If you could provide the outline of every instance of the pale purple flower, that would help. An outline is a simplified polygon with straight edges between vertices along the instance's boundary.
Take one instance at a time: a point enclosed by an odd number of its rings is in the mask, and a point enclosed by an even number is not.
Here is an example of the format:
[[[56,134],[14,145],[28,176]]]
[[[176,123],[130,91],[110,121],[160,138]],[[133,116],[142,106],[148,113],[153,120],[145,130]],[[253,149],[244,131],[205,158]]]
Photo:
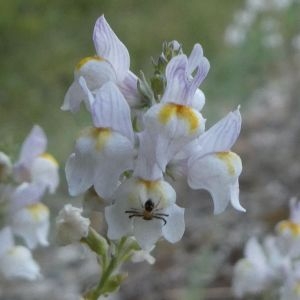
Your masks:
[[[171,59],[167,66],[166,71],[167,86],[160,103],[153,106],[145,113],[144,120],[145,130],[139,134],[140,143],[142,145],[138,154],[137,166],[135,170],[135,176],[140,177],[144,172],[143,168],[150,165],[156,164],[154,175],[151,170],[147,179],[155,180],[159,175],[159,171],[164,172],[168,163],[185,145],[193,140],[197,137],[204,131],[205,121],[199,111],[192,106],[195,105],[194,98],[197,89],[206,76],[209,69],[209,64],[207,60],[203,55],[201,45],[196,45],[192,53],[198,53],[199,57],[197,59],[195,54],[191,54],[189,59],[184,55],[179,55]],[[192,78],[192,72],[197,73]],[[147,146],[142,144],[147,143]]]
[[[130,105],[136,105],[139,101],[139,97],[137,89],[137,77],[129,70],[130,64],[130,57],[127,49],[124,44],[120,41],[107,22],[103,14],[95,23],[93,35],[93,40],[97,55],[96,56],[86,57],[79,62],[74,72],[74,80],[67,92],[65,96],[64,102],[61,108],[64,110],[69,110],[76,113],[79,110],[81,102],[84,101],[86,105],[88,101],[86,93],[83,90],[79,82],[80,77],[84,78],[88,87],[92,93],[96,93],[97,89],[101,88],[106,82],[111,81],[118,85],[124,96]],[[86,109],[89,109],[88,104]]]
[[[94,96],[88,89],[83,78],[81,78],[81,84],[88,97],[94,126],[83,131],[80,136],[76,141],[75,150],[69,158],[66,164],[66,175],[70,194],[74,196],[83,193],[93,185],[98,195],[105,198],[110,197],[118,185],[119,179],[123,172],[133,168],[134,148],[134,135],[131,122],[130,111],[128,104],[119,90],[113,82],[106,83]]]
[[[238,210],[245,211],[239,202],[239,184],[238,179],[242,169],[242,165],[240,157],[230,150],[239,135],[241,126],[241,117],[238,109],[232,112],[201,135],[190,145],[184,150],[189,152],[189,156],[187,160],[186,169],[187,178],[189,186],[193,189],[206,189],[211,193],[214,203],[214,214],[222,212],[227,206],[229,202]]]

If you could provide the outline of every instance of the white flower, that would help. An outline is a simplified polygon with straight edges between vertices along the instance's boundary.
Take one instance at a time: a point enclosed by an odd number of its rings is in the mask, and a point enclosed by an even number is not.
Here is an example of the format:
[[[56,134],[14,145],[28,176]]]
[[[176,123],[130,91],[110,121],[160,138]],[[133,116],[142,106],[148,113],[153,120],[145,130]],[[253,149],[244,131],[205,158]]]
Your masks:
[[[20,156],[18,162],[14,166],[14,175],[15,179],[19,182],[27,182],[37,186],[44,191],[48,189],[50,193],[54,193],[59,183],[58,164],[52,155],[46,152],[47,138],[44,132],[41,127],[35,125],[29,134],[26,138],[22,145]]]
[[[105,208],[105,215],[108,226],[108,237],[113,240],[118,239],[127,235],[133,235],[143,250],[150,250],[161,236],[170,242],[174,243],[180,240],[184,232],[184,209],[175,204],[176,194],[172,187],[165,181],[161,180],[155,181],[148,181],[136,178],[131,178],[122,183],[114,195],[115,203]]]
[[[238,261],[234,268],[233,283],[233,291],[236,297],[242,297],[246,294],[256,294],[261,292],[266,289],[270,285],[272,277],[272,273],[268,263],[266,255],[262,247],[255,238],[251,238],[247,243],[245,247],[245,258]]]
[[[240,132],[241,124],[241,118],[239,108],[235,111],[230,113],[224,118],[213,126],[192,143],[187,146],[185,150],[188,154],[186,170],[189,186],[193,189],[207,189],[212,195],[214,206],[214,214],[220,213],[225,209],[229,202],[238,210],[245,211],[239,202],[239,187],[238,178],[242,170],[242,165],[240,157],[236,154],[230,151],[231,147],[235,142]]]
[[[144,178],[141,174],[145,172],[145,166],[153,165],[153,161],[156,163],[155,172],[149,168],[147,179],[155,180],[159,178],[159,170],[164,173],[167,164],[185,145],[201,134],[204,130],[205,121],[199,111],[192,106],[196,105],[199,108],[197,103],[195,104],[194,98],[197,88],[204,79],[209,69],[209,63],[202,53],[201,46],[198,47],[194,46],[194,52],[198,52],[199,56],[196,60],[195,55],[191,55],[189,59],[184,55],[179,55],[171,59],[167,66],[166,71],[167,84],[165,92],[160,103],[153,106],[147,111],[144,117],[145,130],[139,134],[140,146],[137,163],[135,170],[135,176]],[[195,69],[196,71],[195,77],[190,76]]]
[[[291,257],[296,258],[300,256],[300,202],[295,198],[290,199],[290,216],[288,220],[284,220],[279,222],[276,226],[276,230],[278,234],[278,240],[280,244],[282,251]]]
[[[82,209],[75,207],[68,203],[59,213],[58,218],[57,216],[56,222],[57,240],[59,244],[64,245],[70,244],[74,242],[78,242],[83,237],[87,237],[89,229],[90,223],[89,219],[82,216]]]
[[[89,98],[89,103],[95,127],[86,129],[76,141],[75,152],[71,154],[66,164],[66,173],[69,189],[69,193],[74,196],[83,193],[93,185],[99,196],[106,198],[111,196],[118,184],[120,175],[125,171],[133,168],[134,146],[134,135],[131,122],[129,106],[115,84],[111,82],[106,83],[102,88],[98,90],[95,97],[91,94],[82,78],[81,82]]]
[[[11,217],[11,226],[14,233],[15,234],[23,238],[30,249],[36,248],[39,244],[43,246],[48,246],[49,219],[49,211],[48,207],[41,203],[36,203],[34,204],[28,205],[14,213]]]
[[[79,78],[83,77],[85,80],[89,89],[93,92],[102,87],[102,85],[109,81],[116,83],[122,92],[129,104],[134,105],[138,103],[139,99],[137,88],[137,77],[129,70],[130,62],[129,52],[125,46],[118,38],[102,15],[96,22],[94,29],[93,38],[97,56],[87,57],[81,60],[76,67],[74,74],[74,81],[68,90],[66,94],[62,108],[64,110],[69,110],[76,113],[79,110],[81,102],[83,101],[87,104],[87,98],[79,82]]]
[[[26,248],[22,246],[15,246],[14,243],[12,233],[9,227],[4,227],[0,232],[0,274],[8,279],[22,278],[30,280],[34,280],[40,278],[40,269],[37,263],[33,259],[30,251]]]

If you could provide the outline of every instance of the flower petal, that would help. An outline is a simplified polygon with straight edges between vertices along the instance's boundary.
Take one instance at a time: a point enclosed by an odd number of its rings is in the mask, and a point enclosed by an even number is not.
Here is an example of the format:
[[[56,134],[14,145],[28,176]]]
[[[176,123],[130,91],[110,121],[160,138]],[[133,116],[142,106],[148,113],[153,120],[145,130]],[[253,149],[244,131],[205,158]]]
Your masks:
[[[36,203],[18,211],[12,217],[12,229],[15,234],[23,238],[30,249],[36,248],[38,244],[43,246],[47,246],[48,242],[47,238],[49,229],[49,209],[44,204],[40,203]]]
[[[34,159],[33,163],[31,167],[31,172],[32,182],[38,183],[37,184],[46,187],[52,195],[56,190],[57,188],[59,183],[58,164],[51,154],[45,153],[35,159]]]
[[[152,135],[148,130],[142,132],[138,135],[139,139],[139,145],[138,156],[134,170],[134,176],[137,177],[142,178],[146,180],[157,180],[163,178],[163,171],[159,165],[158,166],[156,151],[157,139],[156,135]]]
[[[68,181],[69,194],[72,196],[76,196],[84,192],[93,185],[94,173],[94,162],[93,158],[88,155],[83,155],[79,153],[72,153],[68,159],[66,163],[66,168],[65,168],[67,183]]]
[[[74,242],[79,242],[82,237],[87,237],[89,231],[90,221],[89,219],[82,216],[82,209],[75,207],[68,203],[59,213],[58,217],[56,219],[56,230],[57,234],[56,239],[60,245],[65,245],[70,244]]]
[[[126,75],[129,69],[130,63],[130,59],[128,51],[124,44],[120,41],[107,22],[103,14],[101,17],[99,17],[95,24],[93,35],[94,44],[98,56],[102,57],[108,60],[113,66],[117,73],[118,81],[122,81]]]
[[[188,94],[188,90],[187,88],[188,82],[187,65],[188,61],[186,55],[179,55],[172,58],[168,64],[166,68],[166,75],[167,85],[163,96],[160,103],[165,103],[170,102],[180,104],[185,104],[186,98]]]
[[[225,152],[205,156],[192,162],[188,161],[188,184],[193,189],[206,189],[211,193],[214,204],[214,213],[216,214],[220,213],[225,209],[230,201],[237,210],[246,211],[239,205],[238,194],[238,188],[237,181],[242,169],[242,165],[239,156],[232,152]]]
[[[182,238],[185,228],[184,215],[184,208],[179,207],[175,204],[174,204],[170,206],[163,212],[169,215],[166,219],[167,223],[162,227],[162,232],[165,239],[172,243],[174,243],[178,241]]]
[[[157,219],[147,220],[146,220],[136,217],[134,220],[134,235],[138,243],[143,250],[150,250],[162,235],[162,221]]]
[[[250,261],[256,266],[258,266],[265,267],[267,262],[266,256],[262,247],[256,238],[252,237],[247,241],[244,252],[245,252],[245,257]]]
[[[83,91],[80,85],[78,80],[76,78],[67,91],[66,95],[65,95],[63,104],[60,108],[64,111],[70,111],[73,113],[75,113],[79,111],[81,102],[83,101],[86,102],[86,95]]]
[[[164,95],[162,96],[161,103],[169,102],[176,103],[176,104],[192,106],[194,103],[194,99],[197,89],[202,82],[205,78],[209,70],[209,62],[205,57],[201,56],[198,60],[198,64],[195,68],[196,75],[192,76],[194,75],[188,72],[192,71],[189,65],[187,57],[184,55],[180,55],[173,57],[166,67],[166,74],[167,84]],[[192,60],[196,62],[196,59]]]
[[[206,57],[202,57],[198,65],[196,70],[196,74],[193,77],[189,85],[187,99],[187,105],[191,105],[191,101],[193,98],[197,89],[206,77],[210,68],[210,66],[209,62]]]
[[[72,154],[68,160],[66,166],[66,173],[70,194],[74,196],[83,193],[94,184],[95,189],[99,196],[106,198],[110,197],[116,188],[117,187],[120,175],[125,171],[133,168],[134,149],[132,144],[128,139],[117,132],[104,128],[88,128],[76,142],[75,153]]]
[[[93,120],[95,127],[102,128],[110,128],[120,133],[124,136],[128,138],[133,144],[134,140],[134,135],[131,121],[130,110],[129,106],[124,97],[116,85],[112,82],[107,82],[109,83],[104,84],[102,88],[97,91],[96,95],[96,99],[92,106],[92,114]]]
[[[74,72],[74,80],[78,79],[82,76],[84,78],[88,87],[92,91],[98,89],[105,83],[109,81],[113,81],[113,82],[117,81],[116,73],[115,70],[110,62],[102,58],[97,56],[91,57],[86,57],[81,60],[77,65]]]
[[[138,79],[136,75],[130,71],[129,71],[123,80],[124,81],[118,82],[118,86],[131,108],[132,107],[139,107],[141,104],[141,96],[137,88],[138,83]]]
[[[201,149],[197,149],[192,158],[190,163],[192,164],[193,160],[196,160],[207,154],[218,152],[225,152],[230,150],[233,145],[236,141],[239,135],[241,127],[241,117],[238,106],[236,111],[231,112],[225,117],[201,135],[198,137],[197,141]]]
[[[23,143],[21,149],[20,157],[18,163],[22,163],[26,165],[26,166],[30,165],[33,159],[38,156],[44,152],[45,152],[47,144],[47,138],[43,130],[40,126],[36,125],[35,125],[30,132]]]
[[[12,214],[16,212],[16,211],[25,207],[36,203],[40,201],[42,196],[44,195],[45,190],[45,186],[39,184],[35,182],[31,183],[24,182],[16,187],[11,196],[10,207],[10,213]]]
[[[167,164],[183,147],[203,132],[205,124],[205,121],[200,113],[191,107],[170,103],[166,103],[164,104],[158,104],[151,107],[147,112],[144,119],[146,130],[152,138],[153,142],[153,147],[155,147],[156,161],[160,168],[164,171]]]
[[[193,97],[191,102],[191,106],[195,109],[199,111],[201,111],[205,103],[205,96],[202,90],[198,88],[195,93]]]
[[[198,67],[199,63],[201,63],[201,60],[203,56],[203,49],[201,45],[197,43],[198,44],[195,44],[191,53],[189,57],[188,58],[188,70],[187,70],[189,74],[192,74],[194,70]]]
[[[26,248],[22,246],[14,246],[4,255],[0,259],[0,273],[2,273],[4,277],[8,279],[23,278],[29,280],[35,280],[41,277],[40,270],[39,266],[33,258],[31,252]]]
[[[112,205],[105,208],[105,218],[108,225],[108,232],[107,234],[109,238],[113,240],[117,240],[124,236],[129,235],[132,231],[132,223],[128,216],[125,212],[127,208],[125,204],[125,201],[119,201]]]
[[[121,174],[127,170],[133,169],[133,165],[134,151],[133,146],[128,139],[121,135],[113,131],[111,139],[110,137],[102,152],[97,153],[96,160],[96,167],[94,181],[94,187],[98,195],[104,198],[109,198],[113,193],[117,187],[119,180]]]

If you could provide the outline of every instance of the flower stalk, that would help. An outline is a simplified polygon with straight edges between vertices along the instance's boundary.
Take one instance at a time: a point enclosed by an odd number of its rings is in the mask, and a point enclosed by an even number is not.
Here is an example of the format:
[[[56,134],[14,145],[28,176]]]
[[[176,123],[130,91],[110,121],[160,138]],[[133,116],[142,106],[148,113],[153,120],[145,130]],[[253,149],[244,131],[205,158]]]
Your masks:
[[[101,276],[98,284],[95,288],[88,292],[83,296],[85,300],[97,300],[101,296],[105,296],[118,290],[121,284],[127,277],[127,273],[119,272],[122,264],[130,259],[132,255],[134,250],[138,250],[138,246],[136,242],[128,237],[124,237],[116,243],[110,242],[110,247],[105,238],[98,234],[94,229],[90,228],[89,234],[86,238],[82,238],[81,242],[86,243],[92,251],[94,251],[97,255],[101,270]]]

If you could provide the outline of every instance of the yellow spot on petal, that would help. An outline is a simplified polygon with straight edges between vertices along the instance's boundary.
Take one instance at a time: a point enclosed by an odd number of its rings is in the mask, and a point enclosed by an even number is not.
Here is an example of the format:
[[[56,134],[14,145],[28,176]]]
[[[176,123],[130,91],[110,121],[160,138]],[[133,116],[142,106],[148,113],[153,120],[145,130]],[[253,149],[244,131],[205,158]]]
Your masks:
[[[49,161],[54,164],[54,165],[58,167],[59,165],[56,159],[50,154],[46,152],[42,154],[41,153],[40,157],[45,159]]]
[[[300,224],[295,223],[289,220],[285,220],[280,222],[279,222],[277,226],[277,230],[281,233],[287,232],[291,233],[294,237],[298,237],[300,234]]]
[[[49,211],[48,207],[41,203],[37,203],[30,205],[26,207],[27,210],[33,219],[34,221],[39,222],[43,220],[49,215]]]
[[[165,187],[162,180],[154,180],[154,181],[142,179],[143,178],[139,178],[138,180],[137,178],[138,190],[140,191],[144,191],[144,192],[147,196],[146,200],[150,199],[155,202],[153,203],[159,204],[159,208],[163,208],[169,205],[169,196],[166,192]],[[133,200],[135,197],[135,195],[132,195]]]
[[[159,180],[153,181],[141,179],[139,179],[138,182],[140,184],[144,185],[144,186],[147,190],[147,191],[156,189],[160,182]]]
[[[240,164],[240,157],[236,154],[233,152],[227,151],[229,152],[219,152],[216,154],[219,159],[223,161],[226,165],[228,172],[231,176],[235,176],[236,174],[235,164],[238,163]]]
[[[189,124],[189,129],[191,133],[195,132],[199,127],[200,125],[200,121],[198,116],[193,108],[187,106],[175,104],[173,103],[168,103],[163,106],[159,113],[158,118],[161,123],[165,125],[169,122],[172,117],[174,117],[183,120]]]
[[[101,57],[97,56],[88,56],[90,57],[86,57],[80,60],[77,64],[75,68],[77,70],[81,69],[83,65],[84,66],[87,62],[94,61],[103,61],[105,60]]]
[[[109,138],[111,137],[112,133],[111,129],[107,128],[91,128],[90,130],[90,134],[95,141],[95,146],[98,151],[101,151],[105,145],[106,145]]]

